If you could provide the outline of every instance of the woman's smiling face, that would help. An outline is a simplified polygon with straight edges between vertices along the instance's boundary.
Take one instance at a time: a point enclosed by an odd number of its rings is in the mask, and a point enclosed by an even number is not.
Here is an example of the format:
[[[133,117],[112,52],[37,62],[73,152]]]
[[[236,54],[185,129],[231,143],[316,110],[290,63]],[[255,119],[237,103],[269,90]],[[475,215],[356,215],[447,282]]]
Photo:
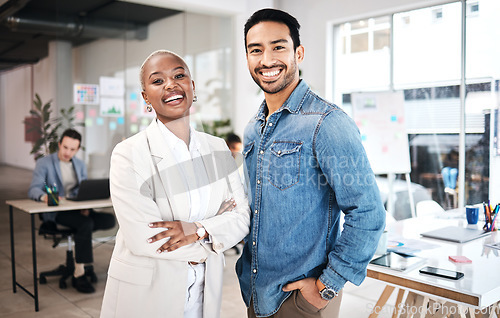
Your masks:
[[[193,101],[195,84],[191,77],[189,69],[182,59],[172,54],[166,53],[161,53],[151,57],[144,65],[143,76],[144,89],[142,95],[145,101],[153,107],[159,120],[164,124],[168,122],[188,116]]]

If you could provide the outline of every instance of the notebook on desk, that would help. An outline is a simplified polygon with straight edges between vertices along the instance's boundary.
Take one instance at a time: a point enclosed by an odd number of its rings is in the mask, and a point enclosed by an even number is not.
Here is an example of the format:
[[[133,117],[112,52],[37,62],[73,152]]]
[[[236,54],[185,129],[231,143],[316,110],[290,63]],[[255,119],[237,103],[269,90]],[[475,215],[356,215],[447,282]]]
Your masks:
[[[463,243],[480,238],[489,234],[489,233],[482,230],[478,229],[465,228],[456,226],[449,226],[435,230],[422,233],[420,235],[424,237],[444,240],[459,243]]]
[[[109,183],[109,179],[92,179],[84,180],[80,183],[78,192],[75,197],[68,197],[67,200],[79,201],[92,200],[105,199],[110,197]]]

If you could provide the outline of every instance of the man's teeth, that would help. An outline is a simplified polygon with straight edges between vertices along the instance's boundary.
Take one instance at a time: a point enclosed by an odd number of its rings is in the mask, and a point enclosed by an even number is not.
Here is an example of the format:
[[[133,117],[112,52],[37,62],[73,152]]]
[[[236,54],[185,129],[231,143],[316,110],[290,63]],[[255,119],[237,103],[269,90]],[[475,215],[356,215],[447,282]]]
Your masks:
[[[280,71],[278,70],[274,70],[276,71],[266,72],[262,72],[262,75],[268,77],[270,77],[278,75]]]
[[[174,96],[170,96],[169,98],[163,100],[164,103],[166,103],[174,100],[183,98],[183,96],[181,95],[172,95]]]

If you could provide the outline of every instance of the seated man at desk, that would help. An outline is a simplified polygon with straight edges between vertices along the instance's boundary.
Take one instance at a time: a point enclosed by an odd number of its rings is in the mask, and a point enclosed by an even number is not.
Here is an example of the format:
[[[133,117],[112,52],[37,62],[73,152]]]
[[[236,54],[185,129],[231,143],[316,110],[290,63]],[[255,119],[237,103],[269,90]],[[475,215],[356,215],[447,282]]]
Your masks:
[[[60,197],[75,195],[78,191],[78,187],[81,181],[87,179],[87,170],[84,162],[74,157],[80,147],[81,141],[81,134],[72,129],[66,129],[60,139],[58,152],[37,160],[31,184],[27,195],[33,200],[48,202],[46,187],[56,187]],[[90,210],[77,210],[46,213],[42,214],[44,221],[52,221],[75,230],[74,240],[75,244],[75,269],[72,284],[80,293],[93,293],[95,290],[87,277],[96,277],[93,270],[92,232],[99,229],[109,229],[115,225],[115,216],[109,213],[101,213]]]

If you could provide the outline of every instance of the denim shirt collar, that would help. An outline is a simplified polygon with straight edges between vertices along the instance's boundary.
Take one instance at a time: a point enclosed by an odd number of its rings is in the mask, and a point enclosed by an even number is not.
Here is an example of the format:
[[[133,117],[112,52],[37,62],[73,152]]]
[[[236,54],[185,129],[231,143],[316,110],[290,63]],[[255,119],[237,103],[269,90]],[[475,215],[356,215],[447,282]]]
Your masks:
[[[283,104],[276,112],[280,112],[286,109],[291,113],[297,113],[300,109],[302,105],[302,101],[305,97],[309,87],[304,80],[300,79],[298,84],[291,94]],[[256,121],[257,120],[265,121],[266,117],[266,113],[267,107],[266,101],[264,100],[261,105],[258,112],[255,117]]]

